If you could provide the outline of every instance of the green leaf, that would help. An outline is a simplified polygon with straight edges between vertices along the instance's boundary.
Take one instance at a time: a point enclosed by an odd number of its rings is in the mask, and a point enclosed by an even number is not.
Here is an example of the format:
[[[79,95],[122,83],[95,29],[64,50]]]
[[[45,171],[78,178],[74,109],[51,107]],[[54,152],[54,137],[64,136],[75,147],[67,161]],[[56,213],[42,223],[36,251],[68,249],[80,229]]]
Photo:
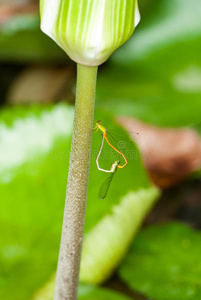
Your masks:
[[[200,278],[201,274],[200,251],[200,246],[201,240],[200,233],[184,225],[176,223],[171,223],[167,224],[148,227],[141,231],[132,245],[130,250],[119,271],[120,276],[128,285],[130,287],[156,300],[199,300],[201,297],[201,287]]]
[[[9,300],[26,300],[55,272],[57,263],[62,223],[71,140],[74,112],[74,108],[64,104],[54,106],[44,107],[36,106],[28,108],[22,107],[2,110],[0,114],[0,192],[1,196],[0,207],[0,225],[1,229],[0,242],[0,263],[2,267],[0,275],[0,299]],[[134,143],[132,151],[135,156],[123,170],[118,170],[112,183],[106,199],[101,202],[98,198],[98,191],[106,176],[104,172],[98,171],[95,161],[101,141],[101,132],[93,133],[93,139],[90,174],[83,255],[81,271],[82,280],[89,283],[104,281],[112,272],[124,255],[134,235],[142,222],[144,217],[156,200],[159,194],[159,190],[152,186],[142,164],[139,152]],[[95,118],[103,121],[106,126],[115,129],[125,135],[124,131],[116,124],[112,115],[97,109]],[[108,145],[105,143],[103,155],[108,155],[105,160],[101,158],[101,163],[109,169],[114,159]],[[101,245],[97,252],[97,243]]]
[[[79,286],[78,293],[78,300],[127,300],[131,299],[127,297],[120,293],[115,292],[111,290],[105,288],[93,286],[93,285],[80,284]],[[54,289],[55,281],[55,277],[48,281],[50,282],[45,283],[45,285],[37,292],[36,293],[31,300],[53,300]]]
[[[118,206],[116,205],[106,212],[104,218],[86,235],[83,247],[80,275],[80,280],[87,283],[97,284],[106,280],[112,273],[124,256],[134,236],[137,232],[144,218],[153,205],[159,194],[156,188],[152,187],[152,188],[142,190],[142,189],[137,192],[131,192],[125,195]]]
[[[57,47],[53,41],[40,31],[39,24],[39,17],[36,15],[32,15],[20,15],[7,20],[4,24],[0,26],[0,60],[5,61],[16,61],[20,62],[41,61],[66,61],[67,57],[63,51]]]
[[[98,106],[114,112],[115,114],[131,116],[142,120],[146,122],[162,126],[191,126],[200,123],[201,98],[201,72],[200,53],[201,43],[200,18],[194,14],[200,14],[201,5],[199,0],[194,0],[191,2],[180,0],[174,1],[174,4],[168,1],[161,0],[156,3],[154,8],[150,13],[150,18],[144,20],[142,15],[142,21],[137,29],[135,34],[111,59],[111,64],[100,72],[97,94]]]
[[[78,297],[78,300],[113,300],[127,300],[131,299],[127,297],[122,295],[119,293],[107,289],[101,288],[95,288],[90,291],[91,292],[84,294],[86,295],[81,295],[81,293]],[[136,299],[131,298],[134,300]]]
[[[113,60],[118,63],[127,64],[137,60],[143,60],[158,52],[162,49],[168,47],[173,44],[177,44],[185,40],[190,42],[194,39],[201,37],[201,21],[200,17],[201,11],[200,1],[198,0],[187,1],[179,0],[174,0],[174,2],[170,2],[165,0],[161,0],[154,4],[152,10],[150,7],[150,13],[147,18],[143,18],[134,37],[128,41],[126,45],[113,55]]]

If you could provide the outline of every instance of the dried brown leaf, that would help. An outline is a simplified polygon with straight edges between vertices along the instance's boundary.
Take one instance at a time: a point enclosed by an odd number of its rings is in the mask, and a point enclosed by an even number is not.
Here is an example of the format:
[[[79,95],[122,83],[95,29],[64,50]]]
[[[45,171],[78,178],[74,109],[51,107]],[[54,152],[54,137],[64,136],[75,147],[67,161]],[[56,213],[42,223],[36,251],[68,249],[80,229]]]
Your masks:
[[[173,186],[189,176],[192,173],[200,169],[201,167],[201,138],[194,130],[183,128],[176,129],[172,128],[159,128],[128,117],[117,117],[118,122],[130,132],[135,131],[139,132],[140,138],[136,139],[136,142],[142,153],[144,163],[154,183],[159,187],[166,188]],[[136,135],[133,135],[134,140]]]
[[[58,101],[62,99],[68,99],[68,102],[72,102],[74,99],[74,94],[72,89],[74,82],[74,68],[70,67],[56,67],[38,66],[34,66],[23,70],[16,78],[13,82],[8,92],[7,98],[7,102],[13,104],[19,104],[42,103],[48,103],[54,101]]]
[[[34,14],[38,13],[39,8],[38,7],[38,3],[34,1],[31,2],[29,1],[25,2],[18,2],[0,3],[0,25],[4,24],[7,21],[13,17],[15,17],[19,15],[28,14]]]

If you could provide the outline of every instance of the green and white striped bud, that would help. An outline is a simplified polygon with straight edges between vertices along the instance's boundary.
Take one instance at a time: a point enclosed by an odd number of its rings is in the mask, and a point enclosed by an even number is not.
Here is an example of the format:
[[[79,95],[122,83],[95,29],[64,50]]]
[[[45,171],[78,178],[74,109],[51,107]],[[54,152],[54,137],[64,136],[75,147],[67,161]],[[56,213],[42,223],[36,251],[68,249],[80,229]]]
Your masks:
[[[137,0],[40,0],[41,27],[42,31],[52,38],[68,55],[71,59],[80,64],[88,66],[98,66],[108,59],[109,56],[119,47],[129,39],[140,20]]]

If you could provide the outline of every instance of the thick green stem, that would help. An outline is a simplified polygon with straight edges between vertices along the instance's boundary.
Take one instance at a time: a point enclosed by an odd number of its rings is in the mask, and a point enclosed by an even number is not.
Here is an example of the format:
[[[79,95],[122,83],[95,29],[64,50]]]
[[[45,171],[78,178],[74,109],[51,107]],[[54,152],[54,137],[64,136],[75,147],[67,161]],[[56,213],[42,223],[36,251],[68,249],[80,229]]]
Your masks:
[[[81,255],[84,227],[89,171],[91,148],[91,144],[93,123],[95,96],[95,92],[97,72],[97,67],[89,67],[78,65],[77,70],[77,84],[75,110],[75,114],[73,134],[68,178],[67,191],[64,214],[63,226],[58,264],[54,300],[75,300],[77,297],[77,293],[79,274]]]

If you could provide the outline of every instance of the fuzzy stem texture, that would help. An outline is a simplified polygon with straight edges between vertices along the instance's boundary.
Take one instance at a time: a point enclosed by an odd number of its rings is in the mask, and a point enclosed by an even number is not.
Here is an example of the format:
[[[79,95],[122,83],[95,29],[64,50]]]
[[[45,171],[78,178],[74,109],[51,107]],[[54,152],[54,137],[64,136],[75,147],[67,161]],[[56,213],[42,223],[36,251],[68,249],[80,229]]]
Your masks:
[[[77,64],[77,87],[76,92],[75,115],[71,150],[66,198],[60,250],[57,271],[54,300],[73,300],[77,299],[77,293],[81,255],[85,218],[86,203],[87,195],[89,171],[91,148],[91,144],[93,123],[95,96],[95,92],[97,73],[97,67],[87,67]]]

